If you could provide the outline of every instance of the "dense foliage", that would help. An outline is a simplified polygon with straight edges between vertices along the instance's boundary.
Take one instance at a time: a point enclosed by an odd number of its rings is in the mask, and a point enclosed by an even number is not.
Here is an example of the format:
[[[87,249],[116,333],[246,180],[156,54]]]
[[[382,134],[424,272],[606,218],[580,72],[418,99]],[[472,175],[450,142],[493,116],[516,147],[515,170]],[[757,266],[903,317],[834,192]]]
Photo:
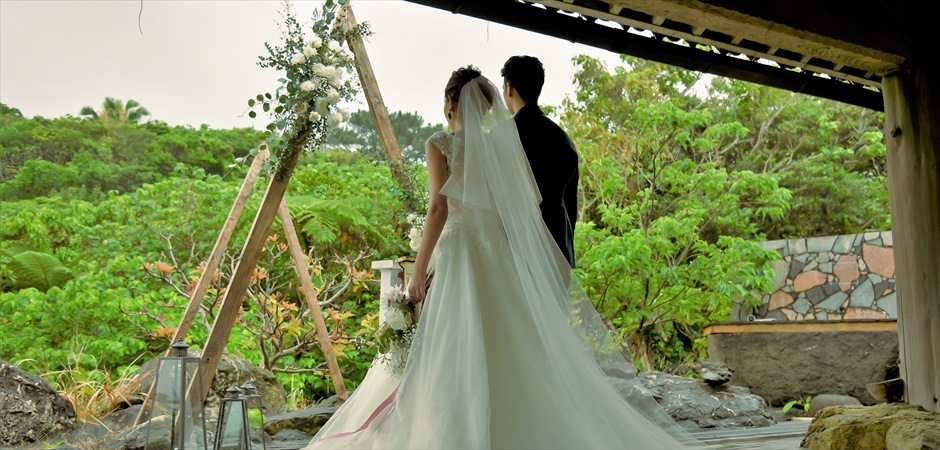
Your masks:
[[[650,369],[705,356],[706,348],[702,328],[710,322],[729,319],[732,307],[751,302],[770,289],[769,263],[779,256],[761,249],[757,242],[770,239],[853,233],[889,227],[884,169],[884,142],[877,127],[882,119],[880,114],[832,102],[718,77],[699,90],[700,74],[633,58],[610,70],[590,57],[578,57],[577,95],[562,106],[562,119],[581,152],[581,189],[577,248],[582,281],[600,311],[619,329],[640,367]]]
[[[769,264],[777,255],[759,248],[759,240],[888,229],[881,114],[722,78],[696,89],[700,75],[633,59],[611,70],[588,57],[577,58],[577,94],[555,109],[581,152],[581,194],[576,246],[579,252],[579,277],[597,306],[616,329],[644,368],[658,368],[705,355],[702,327],[711,321],[726,320],[735,304],[749,302],[769,288]],[[101,375],[121,373],[166,348],[234,198],[262,133],[251,129],[220,130],[118,120],[24,117],[17,109],[0,104],[0,336],[0,358],[32,366],[63,384],[62,369]],[[378,308],[378,286],[370,261],[408,255],[408,223],[402,201],[406,196],[377,151],[367,112],[360,112],[327,141],[335,145],[302,157],[288,189],[288,203],[307,255],[307,264],[349,388],[359,383],[376,351],[365,336]],[[279,223],[275,224],[257,268],[227,349],[276,372],[297,403],[328,395],[332,388]],[[258,203],[256,194],[244,212],[221,268],[207,294],[188,339],[195,347],[204,341]],[[405,154],[415,153],[424,135],[439,127],[411,114],[393,113]],[[427,186],[426,174],[421,164],[411,165],[415,186]]]

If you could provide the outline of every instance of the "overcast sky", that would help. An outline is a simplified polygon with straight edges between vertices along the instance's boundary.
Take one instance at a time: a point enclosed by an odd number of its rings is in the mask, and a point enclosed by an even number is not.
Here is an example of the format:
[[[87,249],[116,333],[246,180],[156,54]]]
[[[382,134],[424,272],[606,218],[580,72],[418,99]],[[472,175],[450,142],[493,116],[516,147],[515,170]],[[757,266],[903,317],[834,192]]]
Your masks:
[[[277,21],[283,4],[277,0],[235,1],[201,0],[143,0],[124,0],[89,1],[81,0],[0,0],[0,102],[21,110],[26,117],[76,115],[84,105],[99,107],[105,96],[136,100],[150,110],[153,118],[174,125],[209,125],[214,128],[264,126],[261,119],[252,120],[246,116],[247,98],[276,88],[276,72],[256,66],[257,57],[265,52],[264,42],[278,43]],[[558,105],[572,91],[573,55],[586,54],[606,60],[609,67],[620,60],[610,52],[398,0],[352,0],[358,22],[369,22],[374,33],[365,44],[388,109],[416,112],[429,121],[442,122],[442,91],[451,71],[472,62],[494,81],[504,61],[512,55],[527,54],[540,57],[548,73],[541,103]],[[293,1],[299,17],[306,20],[318,2]],[[350,109],[366,109],[364,100]]]

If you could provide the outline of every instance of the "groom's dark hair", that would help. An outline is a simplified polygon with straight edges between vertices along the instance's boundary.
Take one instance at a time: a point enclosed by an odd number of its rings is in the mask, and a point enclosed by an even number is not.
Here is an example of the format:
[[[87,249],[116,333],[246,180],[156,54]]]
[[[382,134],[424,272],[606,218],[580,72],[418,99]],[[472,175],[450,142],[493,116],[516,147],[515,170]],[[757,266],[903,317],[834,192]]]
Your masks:
[[[514,56],[508,59],[501,70],[501,74],[504,80],[504,85],[507,81],[515,88],[523,100],[529,103],[537,104],[544,82],[545,72],[542,64],[537,58],[530,56]]]

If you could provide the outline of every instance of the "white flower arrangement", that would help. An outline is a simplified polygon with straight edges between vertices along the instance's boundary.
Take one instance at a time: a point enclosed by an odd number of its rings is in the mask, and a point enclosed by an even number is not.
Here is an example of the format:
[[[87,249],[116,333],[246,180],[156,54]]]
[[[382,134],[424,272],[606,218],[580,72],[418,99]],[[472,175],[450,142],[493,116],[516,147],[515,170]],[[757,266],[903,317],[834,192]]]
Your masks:
[[[400,287],[396,287],[388,292],[383,294],[383,298],[387,303],[385,323],[381,325],[374,336],[379,352],[379,358],[388,365],[389,369],[393,375],[399,377],[403,375],[417,326],[417,314],[414,306],[407,297],[406,292]]]
[[[265,44],[269,55],[260,57],[259,66],[266,68],[272,68],[287,75],[277,80],[281,85],[272,93],[259,94],[248,102],[250,117],[255,118],[258,113],[253,109],[257,106],[272,117],[263,135],[271,154],[265,169],[275,168],[275,178],[285,177],[291,170],[301,151],[317,149],[323,143],[330,128],[337,126],[345,120],[334,120],[345,117],[337,105],[342,101],[353,101],[358,93],[359,85],[352,59],[340,57],[344,42],[362,38],[369,34],[367,23],[348,29],[342,24],[343,18],[338,8],[346,4],[347,0],[325,0],[322,7],[314,12],[312,25],[304,27],[291,11],[290,4],[286,2],[280,26],[283,40],[279,45]]]

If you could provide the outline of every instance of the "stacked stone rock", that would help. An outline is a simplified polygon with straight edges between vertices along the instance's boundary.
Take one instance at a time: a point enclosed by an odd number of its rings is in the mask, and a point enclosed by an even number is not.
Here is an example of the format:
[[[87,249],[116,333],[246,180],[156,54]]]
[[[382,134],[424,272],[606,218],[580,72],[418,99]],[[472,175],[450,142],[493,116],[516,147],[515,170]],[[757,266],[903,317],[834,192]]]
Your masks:
[[[897,314],[892,232],[886,231],[860,234],[806,238],[765,242],[761,244],[763,248],[779,252],[782,258],[774,263],[774,293],[763,296],[763,306],[753,314],[759,318],[783,320],[896,319]]]

